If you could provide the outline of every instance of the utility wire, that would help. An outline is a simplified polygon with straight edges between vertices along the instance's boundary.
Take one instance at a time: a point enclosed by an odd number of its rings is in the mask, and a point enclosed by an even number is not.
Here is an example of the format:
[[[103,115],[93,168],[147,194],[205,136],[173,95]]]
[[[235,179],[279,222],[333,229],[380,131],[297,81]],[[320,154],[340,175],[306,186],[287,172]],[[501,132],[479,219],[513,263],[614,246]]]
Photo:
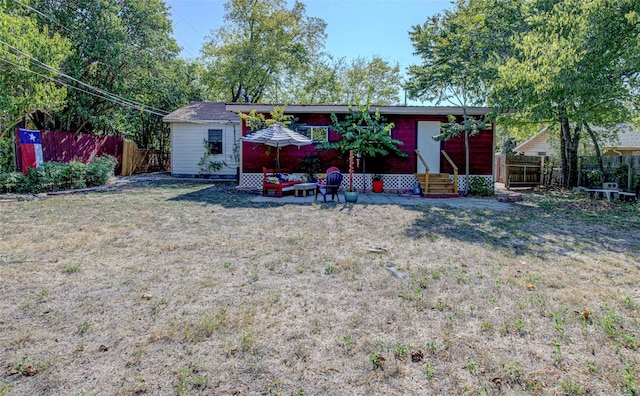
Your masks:
[[[28,9],[33,11],[54,23],[70,33],[73,33],[70,29],[56,21],[55,19],[48,15],[47,15],[40,11],[26,4],[25,4],[18,0],[12,0],[19,4]]]
[[[96,97],[110,101],[114,103],[155,115],[162,116],[168,114],[165,112],[160,113],[152,110],[143,105],[139,105],[134,102],[128,102],[113,95],[107,96],[99,94],[71,85],[64,81],[42,74],[4,58],[0,58],[0,60],[46,79],[57,82],[64,86]]]
[[[49,76],[39,73],[26,67],[22,65],[17,64],[9,60],[0,57],[0,60],[31,73],[35,74],[41,77],[58,83],[66,87],[100,98],[105,99],[124,106],[145,112],[151,114],[160,116],[164,116],[165,114],[155,112],[148,109],[140,108],[137,106],[133,106],[128,103],[114,101],[113,99],[102,95],[97,94],[69,84],[59,79],[53,78]]]
[[[81,81],[49,66],[17,48],[1,40],[0,43],[5,45],[22,55],[23,55],[37,63],[41,67],[73,81],[79,84],[109,97],[113,101],[119,101],[127,104],[132,107],[140,109],[147,108],[158,112],[162,112],[164,116],[170,112],[164,110],[145,105],[145,104],[121,97]]]

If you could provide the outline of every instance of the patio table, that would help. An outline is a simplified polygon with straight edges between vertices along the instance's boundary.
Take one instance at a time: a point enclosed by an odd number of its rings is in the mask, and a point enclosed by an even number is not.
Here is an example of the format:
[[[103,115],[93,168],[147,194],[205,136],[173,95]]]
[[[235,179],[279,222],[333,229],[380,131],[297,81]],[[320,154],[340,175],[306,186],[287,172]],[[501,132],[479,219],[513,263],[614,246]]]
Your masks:
[[[299,190],[300,191],[302,191],[302,196],[306,198],[307,192],[308,191],[315,190],[315,189],[317,185],[316,183],[300,183],[294,185],[294,194],[297,198]]]

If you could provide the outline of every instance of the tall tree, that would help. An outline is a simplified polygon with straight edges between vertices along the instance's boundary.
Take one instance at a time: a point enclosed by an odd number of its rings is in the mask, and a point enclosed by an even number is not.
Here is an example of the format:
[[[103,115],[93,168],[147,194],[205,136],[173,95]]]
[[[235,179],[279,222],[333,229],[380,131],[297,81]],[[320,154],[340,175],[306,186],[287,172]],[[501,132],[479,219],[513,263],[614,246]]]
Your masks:
[[[377,105],[393,105],[400,103],[399,92],[401,85],[400,69],[398,63],[394,65],[377,55],[369,59],[362,57],[357,57],[349,62],[344,58],[335,59],[328,55],[313,59],[309,67],[295,72],[278,75],[276,83],[265,92],[264,101],[272,103],[303,103],[326,104],[340,104],[369,103]]]
[[[378,105],[394,105],[400,103],[399,90],[401,83],[400,68],[398,63],[393,65],[379,56],[373,56],[371,60],[362,57],[358,57],[353,60],[345,71],[343,78],[344,94],[344,103],[368,103]]]
[[[521,5],[527,16],[521,20],[527,25],[511,37],[512,51],[503,59],[493,94],[493,102],[504,108],[515,108],[519,114],[524,115],[535,121],[553,120],[559,125],[563,176],[563,184],[567,187],[577,186],[577,152],[580,140],[586,129],[596,146],[599,138],[589,126],[614,123],[626,120],[634,110],[629,104],[631,95],[638,85],[638,74],[640,70],[639,20],[640,4],[637,0],[565,0],[523,1]]]
[[[207,70],[203,81],[212,92],[212,99],[236,102],[256,103],[260,101],[267,90],[275,85],[277,76],[285,72],[294,73],[307,67],[313,58],[319,54],[324,45],[326,24],[322,19],[306,16],[306,5],[296,0],[292,8],[288,10],[286,0],[229,0],[225,5],[224,25],[212,33],[202,50],[202,57],[206,64]]]
[[[162,126],[161,117],[175,107],[186,103],[182,97],[178,103],[175,93],[168,87],[176,88],[180,85],[171,85],[176,78],[184,75],[185,65],[178,64],[179,48],[171,35],[172,27],[167,8],[163,0],[102,0],[98,2],[91,0],[30,0],[32,15],[42,25],[46,25],[71,41],[75,50],[61,65],[61,80],[70,87],[67,107],[52,115],[41,113],[34,119],[40,128],[59,129],[80,132],[141,136],[137,143],[147,147],[146,141],[155,141],[147,132],[132,129],[146,126],[138,123],[139,117],[153,115],[152,124],[165,130],[158,133],[166,134],[166,126]]]
[[[22,118],[31,116],[36,112],[50,113],[64,105],[67,93],[65,87],[54,83],[58,76],[55,71],[71,52],[71,43],[57,34],[53,34],[45,27],[39,28],[35,19],[30,18],[23,5],[11,0],[0,0],[0,138]]]
[[[410,66],[407,86],[410,97],[429,101],[434,101],[438,104],[448,102],[462,109],[463,115],[462,123],[458,123],[455,117],[449,116],[449,122],[441,125],[441,133],[433,139],[446,140],[463,135],[465,146],[465,196],[469,189],[469,137],[477,134],[486,127],[483,122],[467,115],[468,107],[485,104],[487,94],[487,82],[493,75],[493,70],[487,62],[489,56],[488,49],[482,39],[485,35],[485,16],[477,11],[477,7],[469,0],[458,0],[453,9],[429,18],[423,25],[414,26],[409,35],[417,54],[422,58],[422,64]]]

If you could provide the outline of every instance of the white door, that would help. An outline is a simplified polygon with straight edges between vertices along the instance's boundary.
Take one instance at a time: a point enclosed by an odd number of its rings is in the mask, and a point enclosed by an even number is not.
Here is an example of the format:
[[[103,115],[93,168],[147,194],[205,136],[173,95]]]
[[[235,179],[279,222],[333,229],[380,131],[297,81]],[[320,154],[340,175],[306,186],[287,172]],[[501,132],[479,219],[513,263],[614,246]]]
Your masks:
[[[435,141],[432,137],[440,134],[440,122],[434,121],[418,121],[417,147],[422,157],[427,163],[430,173],[440,173],[440,152],[441,142]],[[417,161],[417,173],[425,173],[425,167],[419,159]]]

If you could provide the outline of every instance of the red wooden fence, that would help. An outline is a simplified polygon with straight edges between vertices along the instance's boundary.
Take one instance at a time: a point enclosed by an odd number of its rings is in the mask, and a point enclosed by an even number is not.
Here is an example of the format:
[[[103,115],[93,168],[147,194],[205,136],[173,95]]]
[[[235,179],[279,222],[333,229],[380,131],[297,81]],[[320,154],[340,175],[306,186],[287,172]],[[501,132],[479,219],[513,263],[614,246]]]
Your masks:
[[[68,132],[41,130],[41,140],[44,162],[61,162],[65,163],[74,160],[81,161],[85,163],[89,162],[95,157],[104,154],[108,154],[114,156],[118,161],[116,168],[116,174],[120,174],[122,164],[123,138],[110,136],[96,136],[92,135]],[[20,148],[19,138],[16,141],[16,158],[18,166],[18,171],[22,171],[21,167]],[[19,132],[15,134],[19,136]]]

